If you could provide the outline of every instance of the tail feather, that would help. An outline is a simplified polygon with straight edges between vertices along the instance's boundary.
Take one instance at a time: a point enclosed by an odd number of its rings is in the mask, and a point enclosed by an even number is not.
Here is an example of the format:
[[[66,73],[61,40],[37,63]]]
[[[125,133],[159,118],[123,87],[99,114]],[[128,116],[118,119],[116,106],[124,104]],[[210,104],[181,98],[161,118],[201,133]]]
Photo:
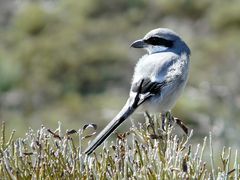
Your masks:
[[[136,108],[132,108],[132,106],[130,104],[130,100],[128,100],[122,109],[114,119],[103,129],[91,143],[85,151],[84,153],[89,155],[90,154],[99,146],[104,142],[106,138],[108,138],[115,129],[121,124],[133,113]]]

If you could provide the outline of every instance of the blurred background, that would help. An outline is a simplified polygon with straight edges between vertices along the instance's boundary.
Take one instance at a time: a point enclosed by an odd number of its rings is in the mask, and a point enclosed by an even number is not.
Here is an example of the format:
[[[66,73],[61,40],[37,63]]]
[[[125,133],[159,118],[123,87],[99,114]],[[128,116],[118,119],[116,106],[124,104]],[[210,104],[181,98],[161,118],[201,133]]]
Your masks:
[[[92,122],[98,124],[98,130],[102,129],[116,114],[125,102],[127,98],[134,66],[138,59],[146,52],[129,48],[131,42],[143,36],[149,30],[160,27],[171,28],[183,37],[192,50],[190,79],[184,92],[173,111],[174,116],[181,118],[188,126],[194,129],[194,138],[198,139],[208,135],[212,131],[215,143],[238,148],[240,147],[240,60],[240,1],[236,0],[227,1],[223,0],[215,1],[208,0],[196,1],[186,0],[172,1],[164,0],[160,1],[148,0],[83,0],[79,1],[73,0],[66,1],[62,0],[0,0],[0,121],[5,121],[9,130],[16,129],[18,135],[24,135],[28,128],[38,129],[42,125],[53,128],[57,127],[57,122],[61,121],[64,129],[80,129],[84,124]],[[133,119],[143,118],[143,116],[136,114]]]

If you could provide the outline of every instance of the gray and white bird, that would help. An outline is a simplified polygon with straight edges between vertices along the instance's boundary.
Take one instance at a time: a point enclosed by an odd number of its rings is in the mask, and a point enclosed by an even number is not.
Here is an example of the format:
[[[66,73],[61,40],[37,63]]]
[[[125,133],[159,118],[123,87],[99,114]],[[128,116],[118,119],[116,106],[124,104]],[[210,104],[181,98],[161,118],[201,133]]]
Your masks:
[[[85,151],[86,154],[91,154],[105,139],[109,137],[110,134],[140,106],[145,110],[148,110],[164,114],[172,109],[184,88],[188,79],[190,50],[186,43],[182,40],[178,34],[171,30],[166,28],[160,28],[149,31],[142,39],[134,41],[130,46],[134,48],[142,48],[147,50],[148,54],[139,59],[138,63],[136,64],[128,100],[120,112],[116,116],[96,137]]]

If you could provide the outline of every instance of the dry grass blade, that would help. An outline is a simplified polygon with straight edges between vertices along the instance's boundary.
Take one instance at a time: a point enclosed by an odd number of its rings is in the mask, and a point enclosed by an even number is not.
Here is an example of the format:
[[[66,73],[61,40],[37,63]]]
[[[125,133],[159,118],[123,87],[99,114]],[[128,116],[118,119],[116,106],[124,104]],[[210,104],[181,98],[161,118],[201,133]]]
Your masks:
[[[206,138],[204,140],[202,145],[198,145],[195,152],[189,142],[191,135],[183,138],[173,134],[172,127],[167,129],[167,131],[162,131],[157,119],[151,119],[149,131],[149,124],[140,125],[140,126],[133,125],[129,133],[118,134],[116,142],[110,145],[112,147],[105,146],[100,154],[94,153],[93,156],[86,156],[82,151],[83,131],[91,127],[95,130],[96,126],[86,126],[78,131],[74,130],[66,131],[65,136],[60,136],[61,130],[60,125],[55,131],[42,127],[36,132],[30,129],[27,133],[25,137],[13,140],[13,132],[7,143],[6,139],[5,124],[2,125],[1,133],[0,156],[0,177],[4,179],[113,179],[201,179],[219,179],[223,178],[234,179],[239,179],[239,165],[236,150],[235,157],[235,161],[231,162],[230,154],[232,150],[229,148],[226,156],[223,150],[221,157],[223,164],[223,168],[215,168],[213,163],[214,153],[211,146],[212,138],[210,135],[210,147],[211,151],[210,156],[212,162],[208,166],[208,161],[204,161],[205,154]],[[69,135],[74,136],[79,136],[79,141],[75,142]],[[150,115],[145,118],[152,118]]]

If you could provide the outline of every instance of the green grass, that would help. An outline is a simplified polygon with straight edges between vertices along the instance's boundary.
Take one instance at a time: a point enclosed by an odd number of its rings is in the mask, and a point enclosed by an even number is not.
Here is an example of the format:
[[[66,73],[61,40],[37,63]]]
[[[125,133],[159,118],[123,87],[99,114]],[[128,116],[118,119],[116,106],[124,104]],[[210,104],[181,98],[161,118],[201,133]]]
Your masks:
[[[6,139],[5,124],[2,122],[0,149],[0,177],[4,179],[200,179],[240,179],[239,168],[237,151],[233,153],[229,147],[227,152],[224,148],[222,154],[217,154],[213,151],[211,134],[203,140],[200,144],[193,148],[189,141],[192,135],[192,131],[187,135],[176,135],[176,131],[179,127],[175,124],[172,126],[167,126],[167,130],[163,131],[161,127],[159,118],[155,117],[146,116],[146,123],[142,124],[133,124],[129,132],[117,135],[115,142],[106,142],[99,153],[95,153],[90,156],[83,154],[83,149],[82,145],[93,135],[86,132],[91,127],[87,126],[78,130],[68,130],[64,133],[59,122],[59,127],[54,131],[43,126],[35,132],[30,128],[23,138],[14,138],[14,130],[10,137]],[[220,159],[213,159],[218,156]],[[208,153],[206,149],[211,149]],[[214,163],[220,161],[218,165]],[[72,140],[77,138],[78,140]]]

